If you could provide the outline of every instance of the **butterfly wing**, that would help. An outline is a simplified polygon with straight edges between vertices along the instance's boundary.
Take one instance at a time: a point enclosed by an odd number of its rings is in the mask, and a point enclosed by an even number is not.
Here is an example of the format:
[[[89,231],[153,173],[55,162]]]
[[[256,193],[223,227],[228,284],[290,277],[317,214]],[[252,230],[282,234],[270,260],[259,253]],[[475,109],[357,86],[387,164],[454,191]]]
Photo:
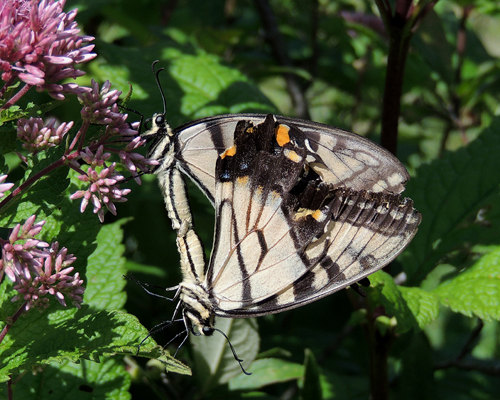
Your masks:
[[[313,161],[320,166],[311,172],[308,144],[310,137],[300,129],[275,122],[271,115],[263,123],[254,127],[249,121],[241,121],[235,129],[234,144],[217,158],[215,176],[216,229],[212,254],[206,277],[206,290],[212,295],[217,315],[235,317],[255,316],[278,312],[299,306],[325,296],[353,283],[383,267],[398,255],[409,242],[416,232],[420,217],[409,200],[401,201],[398,195],[340,188],[336,183],[327,182],[317,171],[326,168],[319,157]],[[288,139],[279,139],[280,127],[287,131]]]
[[[356,134],[326,125],[309,121],[276,116],[276,120],[280,123],[299,128],[306,137],[304,147],[308,154],[307,159],[309,164],[323,179],[336,187],[341,187],[387,193],[401,193],[404,189],[404,183],[410,178],[403,165],[389,152],[372,142]],[[174,132],[177,138],[176,145],[176,154],[177,166],[197,184],[214,205],[215,199],[215,186],[216,182],[214,166],[219,155],[233,145],[235,128],[239,121],[246,121],[257,125],[265,120],[266,114],[231,114],[200,119],[178,127]]]

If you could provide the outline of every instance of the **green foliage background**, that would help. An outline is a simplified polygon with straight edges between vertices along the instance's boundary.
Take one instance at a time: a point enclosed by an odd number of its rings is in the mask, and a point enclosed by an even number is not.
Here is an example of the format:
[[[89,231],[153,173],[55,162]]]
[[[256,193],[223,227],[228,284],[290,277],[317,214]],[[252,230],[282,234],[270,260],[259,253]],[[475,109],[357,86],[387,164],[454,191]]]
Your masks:
[[[30,201],[21,200],[0,214],[3,226],[12,226],[34,213],[48,221],[43,231],[47,241],[55,238],[78,257],[78,270],[84,273],[87,289],[82,310],[65,309],[55,304],[43,313],[33,312],[17,322],[1,345],[0,373],[3,381],[27,371],[15,387],[14,398],[89,399],[111,398],[234,399],[251,397],[261,399],[367,399],[371,393],[370,380],[377,365],[386,365],[389,397],[401,399],[497,399],[500,392],[500,196],[500,72],[500,9],[493,1],[441,1],[427,14],[413,36],[404,77],[398,155],[413,176],[404,194],[412,199],[424,218],[416,238],[389,271],[373,275],[366,300],[351,291],[343,291],[299,309],[255,320],[218,320],[217,326],[227,333],[240,358],[252,363],[244,364],[253,375],[243,376],[221,334],[183,346],[176,357],[193,371],[169,357],[154,342],[164,346],[184,327],[179,323],[147,339],[136,358],[137,344],[147,336],[147,330],[171,317],[174,307],[170,301],[147,295],[139,286],[122,278],[129,271],[139,280],[163,287],[175,286],[181,279],[175,239],[155,177],[146,175],[140,188],[131,181],[129,201],[118,205],[118,219],[108,214],[103,227],[89,210],[81,216],[78,205],[67,198],[79,183],[66,172],[57,171],[32,189]],[[197,118],[224,113],[265,112],[296,116],[284,76],[288,72],[300,86],[311,119],[354,131],[378,142],[388,46],[388,36],[372,28],[381,27],[375,2],[365,0],[319,1],[277,0],[270,2],[290,65],[277,62],[265,36],[255,1],[68,0],[66,10],[79,7],[77,20],[84,33],[95,36],[97,58],[84,67],[88,73],[78,81],[88,87],[91,78],[101,83],[109,79],[114,87],[128,93],[130,82],[134,91],[129,106],[147,117],[163,109],[151,69],[151,62],[159,58],[170,123],[173,127]],[[189,187],[196,226],[209,256],[214,218],[212,207],[191,183]],[[64,121],[79,120],[79,104],[71,100],[49,112]],[[2,322],[18,308],[9,302],[14,290],[4,280],[0,293]],[[0,145],[10,167],[9,178],[16,176],[16,165],[7,154],[15,148],[13,137],[3,136]],[[49,99],[34,91],[19,105],[26,108],[28,100],[40,105]],[[172,353],[184,338],[180,335],[168,348]],[[457,44],[461,32],[467,41],[463,52]],[[58,157],[56,148],[43,157]],[[41,170],[43,159],[32,168]],[[46,208],[46,201],[58,208]]]

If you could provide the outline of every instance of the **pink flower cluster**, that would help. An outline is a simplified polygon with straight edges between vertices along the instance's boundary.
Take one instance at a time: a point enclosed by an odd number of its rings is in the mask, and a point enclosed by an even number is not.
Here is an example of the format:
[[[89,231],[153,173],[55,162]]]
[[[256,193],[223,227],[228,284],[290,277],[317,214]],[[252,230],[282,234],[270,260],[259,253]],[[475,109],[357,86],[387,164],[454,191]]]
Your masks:
[[[15,284],[14,288],[19,292],[11,301],[23,299],[26,303],[25,307],[26,311],[33,307],[44,308],[48,306],[48,300],[45,296],[49,294],[55,296],[62,305],[66,306],[65,296],[71,299],[72,304],[79,307],[83,300],[81,296],[84,292],[83,283],[78,274],[70,275],[74,268],[70,266],[76,259],[72,254],[68,255],[66,247],[59,250],[59,244],[55,242],[50,245],[35,238],[40,232],[45,222],[34,223],[36,218],[33,214],[23,225],[19,224],[14,228],[7,240],[0,239],[0,243],[2,247],[2,258],[0,262],[0,270],[6,274]]]
[[[100,146],[94,155],[87,147],[82,154],[82,158],[89,166],[86,173],[78,176],[80,180],[89,184],[88,190],[79,190],[69,197],[73,200],[83,197],[80,209],[83,214],[90,200],[94,207],[93,212],[97,213],[100,221],[104,222],[104,210],[102,206],[103,203],[112,214],[116,215],[116,211],[115,202],[123,202],[127,200],[125,196],[132,190],[128,189],[121,189],[116,185],[125,178],[115,171],[116,163],[112,162],[110,166],[106,166],[105,161],[112,155],[108,153],[103,153],[103,146]]]
[[[57,84],[63,79],[80,77],[84,72],[74,68],[75,64],[86,62],[96,57],[92,51],[95,45],[85,45],[95,38],[88,36],[78,36],[79,30],[75,21],[77,10],[66,13],[62,11],[66,1],[42,0],[37,4],[30,0],[3,0],[0,6],[0,70],[4,71],[1,76],[3,81],[10,83],[17,77],[31,86],[36,86],[37,91],[47,91],[53,98],[63,100],[65,93],[81,93],[89,89],[73,83]]]
[[[20,118],[17,123],[17,127],[18,139],[24,142],[22,146],[32,153],[36,153],[41,150],[44,150],[50,147],[54,147],[60,144],[63,138],[73,125],[73,121],[60,124],[56,129],[55,125],[57,120],[53,119],[44,126],[43,120],[40,118],[32,118],[28,119]]]
[[[139,171],[148,172],[150,166],[157,165],[157,161],[147,159],[142,155],[133,151],[142,146],[145,142],[126,120],[128,116],[121,113],[117,104],[121,92],[116,90],[110,90],[110,82],[106,81],[100,90],[98,84],[92,79],[90,91],[77,96],[82,106],[81,115],[85,125],[94,124],[106,125],[105,132],[81,153],[81,159],[89,166],[86,172],[80,170],[74,162],[69,165],[76,170],[82,172],[78,177],[81,181],[88,183],[88,188],[74,193],[70,198],[75,199],[82,198],[81,207],[83,213],[90,201],[94,207],[93,212],[97,214],[102,223],[104,219],[104,205],[112,214],[116,215],[116,208],[114,203],[127,201],[125,197],[131,189],[120,189],[118,185],[126,179],[115,170],[117,163],[105,164],[111,156],[110,152],[118,153],[123,166],[132,173],[136,182],[140,185]],[[127,142],[125,149],[117,149],[113,147],[105,147],[109,152],[104,153],[105,146],[122,145]]]
[[[110,90],[111,85],[110,81],[106,81],[99,91],[99,86],[92,78],[91,83],[91,88],[86,92],[78,95],[78,100],[82,105],[81,116],[85,123],[94,124],[106,125],[106,130],[100,140],[112,138],[114,136],[123,136],[118,140],[123,141],[125,137],[134,137],[138,135],[138,132],[130,127],[126,120],[129,115],[120,112],[117,102],[122,92],[117,90]],[[129,138],[124,140],[130,141],[132,139]]]
[[[75,199],[82,198],[81,209],[83,213],[90,201],[94,206],[94,213],[98,214],[99,220],[103,223],[105,207],[116,216],[116,208],[114,203],[127,201],[125,197],[131,189],[119,189],[119,183],[126,181],[124,177],[116,171],[117,162],[106,163],[113,152],[118,154],[122,166],[130,172],[138,184],[142,183],[139,177],[140,172],[148,173],[151,166],[158,165],[157,161],[148,159],[135,151],[145,144],[145,140],[140,137],[137,131],[126,120],[129,115],[120,113],[117,103],[122,92],[115,90],[110,90],[110,81],[105,82],[100,90],[96,82],[92,80],[92,87],[87,91],[78,95],[78,99],[82,105],[81,117],[84,121],[68,150],[66,157],[68,161],[67,165],[79,173],[78,179],[88,184],[87,189],[75,192],[70,198]],[[18,138],[24,142],[23,146],[33,153],[61,143],[64,136],[73,126],[73,122],[63,123],[56,128],[54,119],[44,126],[40,118],[18,119],[17,128]],[[91,124],[106,126],[104,132],[91,141],[85,149],[73,151],[76,146],[81,146]],[[87,171],[79,164],[83,162],[88,165]]]
[[[146,143],[138,134],[137,126],[127,122],[127,114],[123,114],[118,106],[120,91],[111,89],[110,81],[104,83],[101,88],[92,80],[91,87],[80,87],[75,83],[58,83],[64,79],[81,77],[85,72],[75,69],[76,65],[92,59],[97,55],[91,52],[94,46],[87,43],[94,39],[88,36],[80,36],[75,19],[77,11],[63,12],[65,0],[0,0],[0,72],[4,84],[0,91],[0,97],[5,99],[0,111],[11,107],[34,85],[38,91],[46,91],[57,100],[63,100],[66,94],[76,94],[81,105],[82,124],[76,124],[72,121],[56,124],[55,118],[45,122],[40,118],[19,118],[17,122],[17,136],[23,143],[23,147],[33,154],[55,146],[64,146],[61,157],[26,179],[0,202],[3,206],[27,190],[37,181],[58,168],[67,166],[78,173],[83,187],[72,195],[71,199],[81,199],[81,213],[91,204],[102,223],[106,209],[116,215],[116,203],[125,201],[130,189],[120,189],[119,184],[126,180],[117,170],[128,170],[140,185],[139,174],[150,172],[150,167],[159,164],[135,152]],[[52,244],[36,239],[45,222],[35,223],[35,216],[31,216],[24,224],[18,224],[6,239],[0,238],[1,255],[0,266],[0,279],[4,274],[15,283],[14,287],[18,293],[13,300],[25,300],[25,310],[46,307],[51,294],[64,306],[68,298],[78,308],[82,302],[83,282],[72,266],[76,258],[56,242]],[[5,183],[7,175],[0,175],[0,198],[13,187],[13,183]],[[13,89],[19,80],[27,84],[12,96]],[[27,162],[29,157],[19,153],[22,160]],[[109,161],[113,152],[116,156],[116,162]],[[94,125],[102,125],[100,132]]]

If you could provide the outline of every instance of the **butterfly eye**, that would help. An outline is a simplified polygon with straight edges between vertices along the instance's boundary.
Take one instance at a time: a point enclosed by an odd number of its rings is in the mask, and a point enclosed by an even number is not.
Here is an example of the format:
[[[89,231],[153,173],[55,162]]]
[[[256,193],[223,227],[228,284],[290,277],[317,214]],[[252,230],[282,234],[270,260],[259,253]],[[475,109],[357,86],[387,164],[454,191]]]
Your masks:
[[[206,326],[202,328],[203,334],[205,336],[211,336],[213,334],[214,330],[213,328],[207,327]]]
[[[161,126],[164,125],[165,121],[164,115],[162,114],[160,114],[155,117],[155,123],[157,126]]]

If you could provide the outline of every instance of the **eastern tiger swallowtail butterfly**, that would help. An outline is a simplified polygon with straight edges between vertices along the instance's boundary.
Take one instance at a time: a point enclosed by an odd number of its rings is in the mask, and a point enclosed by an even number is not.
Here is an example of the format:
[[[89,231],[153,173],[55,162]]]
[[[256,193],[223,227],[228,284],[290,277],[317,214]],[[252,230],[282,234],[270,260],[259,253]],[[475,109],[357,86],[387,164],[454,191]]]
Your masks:
[[[183,280],[175,289],[186,328],[208,336],[214,332],[214,317],[244,318],[276,313],[301,306],[353,285],[391,262],[410,243],[422,218],[409,198],[401,199],[400,195],[409,176],[404,166],[389,152],[359,135],[318,123],[273,115],[247,114],[223,115],[196,120],[171,130],[163,113],[153,115],[151,128],[142,134],[150,143],[148,157],[160,162],[156,170],[172,224],[177,233],[177,243],[181,258]],[[205,265],[202,245],[194,229],[185,186],[181,173],[191,178],[209,199],[215,208],[216,218],[213,246],[209,264]]]

